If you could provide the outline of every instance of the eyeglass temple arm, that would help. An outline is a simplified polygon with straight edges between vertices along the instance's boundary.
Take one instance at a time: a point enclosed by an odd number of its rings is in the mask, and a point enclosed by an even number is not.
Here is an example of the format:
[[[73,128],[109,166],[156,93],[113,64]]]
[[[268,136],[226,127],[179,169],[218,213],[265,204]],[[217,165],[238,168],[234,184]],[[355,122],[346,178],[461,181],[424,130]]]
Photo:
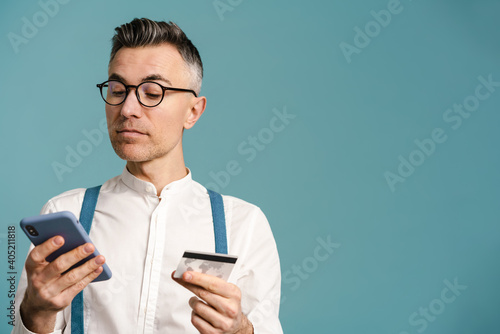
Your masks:
[[[167,90],[182,91],[187,92],[191,92],[196,97],[198,97],[195,91],[187,89],[176,88],[168,87],[163,87],[163,86],[161,87],[165,90],[163,91]]]

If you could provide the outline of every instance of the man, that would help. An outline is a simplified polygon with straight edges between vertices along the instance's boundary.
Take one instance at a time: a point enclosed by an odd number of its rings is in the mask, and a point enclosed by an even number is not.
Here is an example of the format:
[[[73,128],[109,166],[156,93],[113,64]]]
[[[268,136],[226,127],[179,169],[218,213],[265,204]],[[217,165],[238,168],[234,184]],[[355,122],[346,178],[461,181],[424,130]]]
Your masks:
[[[214,234],[209,197],[205,188],[193,180],[183,158],[182,140],[183,130],[192,128],[205,110],[206,98],[199,95],[202,77],[202,64],[197,49],[176,24],[135,18],[129,23],[116,28],[108,71],[108,80],[98,86],[106,103],[106,114],[110,140],[117,155],[128,162],[122,174],[104,183],[100,191],[90,235],[101,255],[66,273],[70,267],[93,252],[95,245],[87,244],[70,251],[48,264],[44,259],[64,243],[62,236],[57,236],[32,249],[28,255],[16,294],[17,321],[12,333],[71,333],[71,301],[83,289],[84,303],[84,331],[89,334],[136,333],[282,333],[278,317],[280,290],[280,274],[278,253],[268,222],[259,207],[230,196],[223,196],[227,233],[228,253],[239,257],[229,282],[206,274],[186,271],[180,279],[173,279],[173,271],[185,250],[214,252]],[[76,189],[54,197],[43,207],[42,214],[67,210],[79,216],[85,189]],[[114,274],[110,280],[88,284],[101,273],[105,261]]]

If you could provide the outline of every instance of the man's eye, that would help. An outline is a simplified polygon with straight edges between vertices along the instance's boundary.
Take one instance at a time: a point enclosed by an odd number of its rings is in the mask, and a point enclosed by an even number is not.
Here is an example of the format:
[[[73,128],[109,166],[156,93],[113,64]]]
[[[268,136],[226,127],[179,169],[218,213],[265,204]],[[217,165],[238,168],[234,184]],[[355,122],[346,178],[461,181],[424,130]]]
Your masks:
[[[114,91],[110,93],[113,94],[111,95],[118,97],[123,96],[125,93],[125,91]]]
[[[146,93],[147,97],[151,99],[158,99],[162,96],[160,94]]]

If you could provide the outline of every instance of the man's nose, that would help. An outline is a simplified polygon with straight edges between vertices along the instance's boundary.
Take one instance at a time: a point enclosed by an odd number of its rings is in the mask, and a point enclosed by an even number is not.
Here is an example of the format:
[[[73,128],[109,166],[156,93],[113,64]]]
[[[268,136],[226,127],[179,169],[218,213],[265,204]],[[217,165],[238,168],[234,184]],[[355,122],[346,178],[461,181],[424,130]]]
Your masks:
[[[128,92],[128,93],[126,98],[122,105],[121,112],[122,115],[127,118],[134,117],[141,117],[143,113],[143,108],[145,107],[141,105],[137,98],[136,93],[134,89],[133,89]]]

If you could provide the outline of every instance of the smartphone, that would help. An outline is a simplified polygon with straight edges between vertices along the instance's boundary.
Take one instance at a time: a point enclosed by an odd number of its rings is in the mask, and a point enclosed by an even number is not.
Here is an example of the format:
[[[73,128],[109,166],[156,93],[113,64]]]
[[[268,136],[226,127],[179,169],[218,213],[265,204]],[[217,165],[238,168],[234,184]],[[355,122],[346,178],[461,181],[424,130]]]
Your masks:
[[[65,241],[63,246],[48,256],[46,259],[49,263],[61,255],[73,249],[86,243],[92,243],[88,235],[73,213],[66,211],[59,212],[24,218],[20,223],[21,228],[35,246],[36,246],[57,235],[62,236]],[[105,262],[102,273],[92,281],[95,282],[111,279],[112,273]],[[83,264],[90,259],[100,255],[96,247],[94,252],[86,258],[77,263],[66,271],[68,271]]]

